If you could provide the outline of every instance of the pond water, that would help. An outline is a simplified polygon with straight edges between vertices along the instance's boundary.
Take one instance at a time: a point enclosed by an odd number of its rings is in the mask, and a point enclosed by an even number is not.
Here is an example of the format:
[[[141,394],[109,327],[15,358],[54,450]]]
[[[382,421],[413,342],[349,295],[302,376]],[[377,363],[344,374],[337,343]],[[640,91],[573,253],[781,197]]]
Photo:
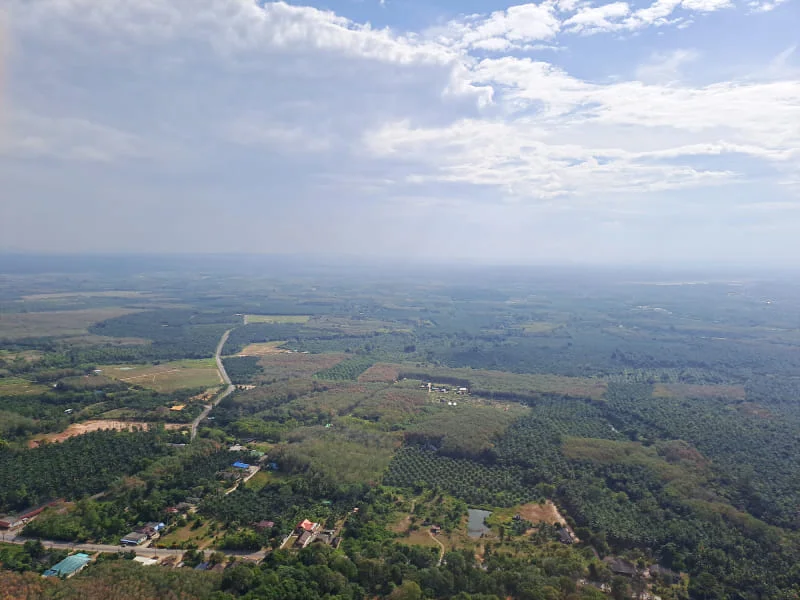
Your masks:
[[[468,535],[472,538],[479,538],[484,533],[490,532],[490,529],[486,526],[484,522],[492,513],[489,511],[477,509],[468,509]]]

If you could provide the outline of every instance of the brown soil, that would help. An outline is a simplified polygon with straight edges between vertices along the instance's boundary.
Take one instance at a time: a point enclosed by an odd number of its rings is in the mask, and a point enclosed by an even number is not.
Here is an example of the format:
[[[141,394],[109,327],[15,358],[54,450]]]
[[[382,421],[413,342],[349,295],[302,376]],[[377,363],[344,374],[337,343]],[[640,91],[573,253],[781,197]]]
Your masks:
[[[381,364],[379,363],[372,366],[362,373],[358,378],[358,382],[393,382],[397,380],[399,375],[399,367],[395,365],[385,364]]]
[[[94,420],[70,425],[67,429],[61,432],[39,436],[29,441],[28,446],[32,448],[37,447],[41,441],[46,441],[50,443],[57,442],[61,442],[72,437],[99,430],[108,430],[112,429],[118,431],[130,430],[136,427],[144,429],[148,429],[152,423],[145,422],[129,421],[107,420]],[[172,423],[165,424],[165,429],[178,429],[188,427],[188,424]]]
[[[737,385],[712,385],[690,384],[656,384],[653,393],[654,397],[673,397],[698,399],[711,398],[722,398],[732,400],[745,400],[745,391],[743,386]]]
[[[285,342],[269,342],[265,343],[256,343],[247,345],[237,356],[243,357],[252,356],[264,356],[272,354],[287,354],[292,352],[278,347]]]
[[[545,522],[551,525],[564,522],[563,518],[554,504],[548,500],[545,504],[531,503],[520,506],[518,513],[522,518],[533,523]]]

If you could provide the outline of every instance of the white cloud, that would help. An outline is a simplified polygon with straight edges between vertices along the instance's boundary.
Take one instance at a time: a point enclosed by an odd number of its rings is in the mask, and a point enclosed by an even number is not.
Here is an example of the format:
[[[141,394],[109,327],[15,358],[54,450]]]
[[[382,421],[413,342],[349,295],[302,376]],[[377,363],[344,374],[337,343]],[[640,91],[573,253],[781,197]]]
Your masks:
[[[245,146],[265,147],[277,152],[323,152],[329,150],[333,143],[331,138],[324,134],[310,132],[300,125],[291,125],[271,120],[263,115],[253,114],[238,116],[222,128],[222,136],[226,141]]]
[[[499,52],[515,48],[521,48],[533,42],[553,39],[560,31],[560,22],[551,3],[534,4],[530,3],[510,7],[506,10],[497,11],[486,17],[475,15],[463,20],[452,21],[442,30],[433,30],[429,33],[442,44],[449,47],[468,48]]]
[[[507,201],[539,203],[558,197],[685,189],[745,180],[747,169],[732,158],[743,158],[794,182],[800,142],[800,81],[785,77],[766,82],[722,82],[704,86],[679,85],[681,67],[698,56],[692,49],[656,54],[636,71],[640,81],[590,82],[548,62],[519,56],[543,39],[559,43],[570,32],[629,31],[676,22],[675,11],[706,12],[728,6],[721,0],[659,0],[644,9],[633,9],[626,1],[600,5],[567,1],[523,4],[487,15],[470,16],[419,34],[376,29],[315,8],[244,0],[105,0],[12,0],[15,27],[27,43],[56,44],[79,65],[91,60],[116,66],[117,53],[105,60],[102,48],[127,55],[154,52],[164,61],[174,60],[176,79],[143,70],[127,83],[128,71],[112,72],[118,88],[99,81],[82,98],[97,94],[99,110],[114,112],[118,121],[92,118],[40,120],[17,126],[6,154],[110,161],[148,156],[153,133],[175,133],[188,146],[210,146],[209,153],[239,157],[280,170],[282,165],[319,159],[308,176],[281,182],[287,189],[313,178],[335,184],[353,180],[372,192],[397,186],[406,197],[424,197],[423,186],[451,185],[490,189]],[[126,127],[126,106],[151,128]],[[453,197],[439,189],[427,188],[433,197]],[[97,58],[74,51],[85,44]],[[516,55],[481,59],[489,52]],[[297,103],[314,98],[314,110]],[[75,85],[68,78],[61,89]]]
[[[423,41],[412,35],[398,35],[388,29],[374,29],[369,25],[355,23],[334,13],[307,6],[297,6],[279,2],[258,3],[253,0],[208,0],[204,2],[193,0],[142,0],[136,3],[125,0],[39,0],[33,3],[28,0],[11,0],[12,19],[18,29],[42,33],[55,38],[70,38],[76,43],[81,40],[81,29],[88,30],[118,44],[131,43],[161,43],[169,41],[197,40],[214,46],[224,53],[232,53],[269,49],[306,53],[312,51],[336,52],[345,55],[403,64],[451,62],[456,56],[443,46]],[[96,44],[98,39],[94,38],[84,42]]]
[[[665,53],[656,53],[652,55],[648,61],[640,65],[636,70],[636,78],[647,83],[668,83],[680,80],[682,75],[681,71],[683,66],[696,60],[700,56],[697,51],[690,49],[678,49]]]
[[[755,12],[769,12],[788,1],[789,0],[755,0],[748,3],[748,6],[752,8]]]
[[[620,19],[630,14],[630,6],[625,2],[615,2],[595,7],[587,7],[580,10],[573,16],[565,21],[564,24],[571,31],[578,33],[590,33],[596,31],[613,31],[624,26]]]
[[[63,117],[56,118],[33,114],[26,111],[13,111],[7,117],[5,141],[0,144],[0,155],[20,159],[52,159],[97,162],[103,163],[126,159],[154,158],[142,139],[134,134],[81,118]]]

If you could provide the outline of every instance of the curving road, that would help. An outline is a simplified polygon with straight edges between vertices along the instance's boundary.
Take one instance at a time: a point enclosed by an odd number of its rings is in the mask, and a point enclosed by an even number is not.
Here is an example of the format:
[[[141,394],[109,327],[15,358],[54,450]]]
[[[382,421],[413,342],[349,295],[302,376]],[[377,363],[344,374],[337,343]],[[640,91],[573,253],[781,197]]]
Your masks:
[[[196,437],[198,426],[220,402],[234,391],[235,387],[232,383],[224,367],[221,356],[223,348],[228,339],[232,329],[228,329],[222,336],[215,351],[215,359],[219,373],[223,381],[227,385],[226,389],[219,394],[211,404],[206,406],[201,414],[192,422],[191,429],[191,437],[192,441]]]

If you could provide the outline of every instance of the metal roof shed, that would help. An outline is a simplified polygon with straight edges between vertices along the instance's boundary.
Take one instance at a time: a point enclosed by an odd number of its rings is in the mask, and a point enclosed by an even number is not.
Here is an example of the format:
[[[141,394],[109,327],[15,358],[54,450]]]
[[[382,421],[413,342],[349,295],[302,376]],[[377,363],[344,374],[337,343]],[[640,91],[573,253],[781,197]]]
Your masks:
[[[91,560],[89,555],[82,553],[77,553],[66,558],[44,572],[44,577],[49,577],[53,576],[58,577],[70,577],[85,567]]]

